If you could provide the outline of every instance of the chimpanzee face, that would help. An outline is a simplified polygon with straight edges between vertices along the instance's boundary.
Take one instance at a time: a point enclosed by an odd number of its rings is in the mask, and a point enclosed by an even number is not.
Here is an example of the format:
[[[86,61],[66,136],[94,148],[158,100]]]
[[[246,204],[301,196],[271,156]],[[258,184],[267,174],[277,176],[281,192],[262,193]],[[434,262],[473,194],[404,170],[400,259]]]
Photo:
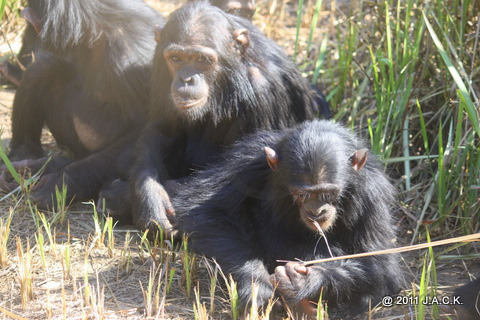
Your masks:
[[[344,187],[344,180],[341,178],[346,174],[345,170],[350,166],[352,171],[358,171],[362,168],[366,161],[367,153],[367,149],[360,149],[353,154],[350,158],[342,157],[334,152],[322,152],[323,150],[317,150],[317,152],[310,153],[310,160],[306,161],[308,164],[300,169],[301,165],[294,168],[284,164],[280,169],[285,184],[299,210],[301,221],[309,228],[316,231],[327,230],[332,227],[337,216],[337,206]],[[265,150],[267,161],[272,170],[276,171],[282,161],[279,158],[278,154],[273,149],[266,147]]]
[[[185,12],[181,12],[168,22],[163,29],[157,28],[156,32],[157,50],[162,55],[170,76],[170,94],[171,102],[187,121],[196,121],[200,119],[210,110],[216,109],[218,103],[227,95],[222,92],[226,86],[221,85],[225,79],[231,77],[231,73],[238,72],[232,65],[241,63],[242,57],[247,51],[250,46],[250,38],[248,30],[243,28],[234,29],[231,25],[230,17],[216,7],[208,7],[208,11],[196,10],[203,8],[190,5]],[[235,90],[238,88],[230,86],[227,90]],[[168,88],[160,88],[164,90]]]
[[[323,183],[318,185],[298,188],[290,187],[290,192],[294,201],[298,207],[302,221],[311,229],[318,231],[318,226],[320,226],[322,230],[326,230],[332,226],[335,220],[337,211],[336,206],[341,190],[340,186],[333,184]]]
[[[172,44],[164,50],[163,54],[172,79],[171,88],[171,98],[179,110],[184,113],[191,113],[202,109],[206,104],[209,98],[211,82],[210,81],[214,76],[215,71],[218,69],[218,57],[216,51],[211,48],[197,45],[187,46]]]

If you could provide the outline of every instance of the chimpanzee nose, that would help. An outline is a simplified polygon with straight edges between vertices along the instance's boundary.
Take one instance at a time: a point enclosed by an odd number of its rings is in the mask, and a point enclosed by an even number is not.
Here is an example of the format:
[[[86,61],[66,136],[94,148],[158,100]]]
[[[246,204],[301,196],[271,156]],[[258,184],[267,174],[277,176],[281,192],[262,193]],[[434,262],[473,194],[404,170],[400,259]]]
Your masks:
[[[321,206],[317,209],[317,214],[315,215],[320,216],[321,216],[328,213],[329,209],[330,209],[330,205],[329,204],[325,204]]]
[[[184,76],[186,77],[182,77],[182,81],[185,83],[191,83],[193,80],[194,79],[190,76]]]
[[[199,81],[198,82],[199,76],[196,74],[184,74],[186,75],[181,75],[180,80],[181,78],[182,83],[187,86],[193,86],[197,85]]]
[[[198,82],[199,76],[198,72],[194,69],[190,67],[185,67],[184,69],[180,70],[177,74],[179,82],[183,85],[193,86],[197,84]]]
[[[320,217],[328,213],[330,208],[330,205],[326,203],[319,204],[317,203],[308,203],[304,204],[304,207],[308,213],[311,217]]]

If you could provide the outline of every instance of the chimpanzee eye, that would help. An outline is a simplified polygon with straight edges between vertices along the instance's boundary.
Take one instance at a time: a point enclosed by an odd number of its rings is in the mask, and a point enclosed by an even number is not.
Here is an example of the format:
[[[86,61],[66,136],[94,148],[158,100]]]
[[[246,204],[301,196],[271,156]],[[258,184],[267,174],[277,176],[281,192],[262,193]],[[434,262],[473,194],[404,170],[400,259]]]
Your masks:
[[[206,56],[202,55],[200,55],[196,60],[197,63],[206,63],[208,60]]]
[[[310,197],[310,195],[309,193],[302,190],[297,190],[292,193],[294,200],[296,200],[301,199],[299,200],[304,201]]]
[[[319,193],[318,196],[319,200],[325,203],[329,203],[332,204],[336,202],[337,200],[337,199],[336,195],[329,193]]]
[[[170,55],[169,59],[174,62],[176,62],[176,63],[181,61],[181,59],[179,55],[173,54],[171,55]]]

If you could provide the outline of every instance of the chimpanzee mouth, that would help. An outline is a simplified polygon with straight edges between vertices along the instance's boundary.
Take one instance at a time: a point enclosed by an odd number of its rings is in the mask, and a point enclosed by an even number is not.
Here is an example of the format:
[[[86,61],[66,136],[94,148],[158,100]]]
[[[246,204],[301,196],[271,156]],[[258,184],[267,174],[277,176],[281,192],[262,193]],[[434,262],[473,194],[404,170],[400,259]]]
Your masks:
[[[303,219],[306,225],[311,229],[315,231],[319,231],[318,230],[319,225],[323,230],[326,230],[333,225],[335,215],[333,214],[329,214],[329,213],[318,216],[306,213],[302,213]]]
[[[179,109],[189,109],[198,106],[202,106],[206,103],[208,96],[203,96],[202,98],[198,99],[185,99],[180,97],[176,95],[173,95],[173,98],[174,102]]]

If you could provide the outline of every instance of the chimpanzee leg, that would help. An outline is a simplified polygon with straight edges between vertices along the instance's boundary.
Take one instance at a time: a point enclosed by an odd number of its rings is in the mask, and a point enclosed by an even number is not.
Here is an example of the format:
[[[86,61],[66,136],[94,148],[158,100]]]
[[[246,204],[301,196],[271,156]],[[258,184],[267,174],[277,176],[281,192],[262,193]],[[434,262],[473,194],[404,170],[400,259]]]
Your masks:
[[[43,151],[41,145],[41,132],[46,118],[46,114],[52,110],[59,114],[63,112],[61,105],[63,92],[60,88],[70,81],[73,75],[73,71],[70,65],[65,61],[55,58],[51,55],[45,54],[43,59],[38,61],[26,70],[16,94],[14,101],[12,115],[12,139],[10,145],[10,160],[15,161],[27,159],[35,159],[43,156]],[[46,94],[46,92],[51,92],[51,94]]]

